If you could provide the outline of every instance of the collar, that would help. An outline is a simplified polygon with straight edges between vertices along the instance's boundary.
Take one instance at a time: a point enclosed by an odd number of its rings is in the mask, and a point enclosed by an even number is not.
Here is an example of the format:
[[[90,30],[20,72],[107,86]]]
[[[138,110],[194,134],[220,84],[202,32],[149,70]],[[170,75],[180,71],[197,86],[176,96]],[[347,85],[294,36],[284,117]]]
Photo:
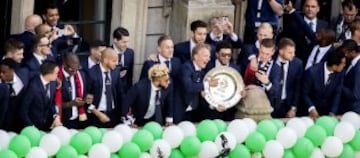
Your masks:
[[[103,66],[101,62],[99,65],[102,73],[106,72],[110,72],[110,70],[106,70]]]
[[[256,40],[255,45],[255,46],[258,50],[260,47],[260,41],[258,40]]]
[[[355,65],[360,59],[360,55],[358,55],[353,59],[352,59],[351,64],[352,66],[356,66]]]
[[[154,91],[160,90],[160,88],[156,87],[153,83],[152,81],[151,83],[151,89]]]
[[[43,56],[36,53],[33,53],[34,56],[37,60],[42,62],[42,61],[46,59],[46,56]]]
[[[219,60],[217,58],[215,61],[215,67],[222,66],[229,66],[229,63],[225,65],[221,64]]]
[[[14,84],[20,81],[21,81],[21,80],[15,72],[14,71],[13,78],[13,82],[12,80],[13,84]]]
[[[170,63],[171,59],[167,59],[160,54],[158,54],[159,62],[161,63],[165,63],[165,61],[169,61]]]
[[[94,65],[98,64],[100,62],[97,62],[91,59],[90,55],[88,58],[88,63],[90,63]]]
[[[192,50],[196,45],[195,41],[192,40],[194,39],[190,39],[190,45],[191,53],[189,54],[192,54]]]
[[[194,64],[195,71],[201,71],[202,70],[193,60],[193,66]]]
[[[276,62],[278,65],[281,65],[281,62],[285,63],[285,65],[289,63],[290,62],[286,60],[279,56],[278,55]]]
[[[50,83],[50,81],[46,81],[43,76],[44,75],[40,75],[40,78],[43,85],[44,86]]]
[[[123,51],[119,51],[121,50],[117,48],[116,45],[113,45],[113,48],[117,54],[123,54],[124,53],[126,49]]]
[[[311,20],[305,16],[304,15],[304,19],[307,24],[309,24],[311,21],[314,25],[318,24],[315,22],[317,22],[317,18],[315,18]]]
[[[72,77],[73,76],[69,76],[71,75],[67,72],[66,71],[63,67],[62,69],[63,73],[65,79],[66,78]]]
[[[220,36],[214,36],[216,35],[212,32],[210,32],[210,38],[215,41],[222,41],[223,39],[223,34],[218,35]]]
[[[326,62],[324,62],[324,68],[325,72],[324,70],[325,75],[329,75],[330,74],[334,72],[328,69],[326,64],[328,63]]]
[[[333,45],[329,44],[331,45],[320,47],[318,44],[320,51],[331,49],[329,48]]]

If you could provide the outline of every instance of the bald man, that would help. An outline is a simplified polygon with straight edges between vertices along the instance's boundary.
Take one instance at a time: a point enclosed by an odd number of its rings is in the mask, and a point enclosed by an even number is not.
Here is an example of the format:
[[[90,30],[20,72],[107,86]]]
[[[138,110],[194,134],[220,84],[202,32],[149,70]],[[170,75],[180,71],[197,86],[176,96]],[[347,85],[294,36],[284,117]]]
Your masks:
[[[25,61],[31,57],[32,51],[31,52],[32,44],[31,40],[35,32],[35,27],[41,24],[42,24],[42,20],[40,16],[35,14],[31,15],[30,15],[25,18],[24,28],[24,32],[23,33],[11,35],[10,38],[13,38],[24,43],[24,61]]]
[[[88,107],[89,117],[90,124],[98,127],[107,128],[111,128],[120,122],[121,110],[121,101],[123,97],[123,93],[122,84],[120,78],[120,70],[116,67],[118,64],[118,57],[116,52],[112,48],[108,48],[103,51],[100,64],[93,66],[89,71],[89,94],[92,94],[94,97],[92,104]],[[99,111],[108,117],[101,117],[92,111]]]

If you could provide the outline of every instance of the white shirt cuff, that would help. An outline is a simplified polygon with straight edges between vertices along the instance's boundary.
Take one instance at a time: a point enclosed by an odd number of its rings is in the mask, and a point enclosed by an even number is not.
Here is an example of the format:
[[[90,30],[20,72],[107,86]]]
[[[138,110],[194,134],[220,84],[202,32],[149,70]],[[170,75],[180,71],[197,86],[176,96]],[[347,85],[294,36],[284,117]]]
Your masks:
[[[271,81],[268,85],[263,84],[263,87],[267,90],[265,91],[269,91],[271,89],[272,85]]]
[[[294,12],[297,10],[293,8],[289,13],[290,14],[294,13]]]
[[[190,105],[186,108],[186,112],[192,111],[192,107]]]
[[[231,36],[231,40],[235,42],[238,41],[238,36],[234,33],[232,33]]]
[[[251,60],[257,56],[253,55],[250,55],[248,58],[248,60]]]
[[[173,118],[171,117],[166,117],[166,122],[172,123],[173,122]]]
[[[209,82],[208,81],[204,81],[203,83],[204,87],[204,90],[209,88]]]
[[[95,105],[91,104],[88,108],[87,111],[88,113],[92,113],[91,110],[94,110],[96,108]]]
[[[315,106],[311,106],[308,110],[308,112],[309,112],[314,109],[315,109]]]

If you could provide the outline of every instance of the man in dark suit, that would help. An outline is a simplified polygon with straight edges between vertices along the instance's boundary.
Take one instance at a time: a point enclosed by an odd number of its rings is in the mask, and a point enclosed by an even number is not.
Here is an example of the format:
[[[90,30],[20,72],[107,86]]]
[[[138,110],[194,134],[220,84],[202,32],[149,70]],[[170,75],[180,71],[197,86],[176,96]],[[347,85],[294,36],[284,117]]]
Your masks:
[[[58,110],[56,107],[54,98],[55,98],[56,81],[59,68],[54,61],[44,61],[40,67],[40,75],[36,75],[29,83],[29,85],[25,93],[20,110],[20,117],[26,126],[30,126],[33,125],[39,129],[46,131],[57,126],[62,125],[58,114]]]
[[[291,118],[296,116],[297,106],[298,108],[301,89],[301,80],[303,72],[303,64],[301,60],[295,57],[295,43],[291,39],[287,38],[282,38],[279,42],[278,46],[279,50],[279,53],[276,60],[276,64],[280,67],[281,75],[280,77],[281,81],[280,85],[281,87],[281,99],[280,104],[277,104],[277,106],[274,106],[274,111],[272,112],[272,116],[278,118],[284,118],[286,117]]]
[[[329,29],[319,29],[317,33],[316,34],[316,40],[318,44],[316,45],[312,48],[311,52],[308,53],[307,57],[307,61],[305,67],[305,69],[307,69],[316,64],[316,63],[325,62],[327,55],[327,54],[335,49],[333,45],[335,41],[335,33],[333,30]]]
[[[31,43],[32,38],[35,33],[35,30],[36,26],[37,26],[43,23],[43,22],[40,16],[35,14],[34,15],[30,15],[25,18],[25,30],[24,32],[20,34],[10,35],[9,39],[10,38],[13,38],[17,40],[22,42],[24,45],[24,59],[27,60],[32,56],[32,41]]]
[[[135,121],[133,125],[138,126],[142,126],[148,122],[155,121],[162,125],[171,125],[173,122],[173,95],[172,97],[173,92],[172,87],[170,81],[169,71],[165,65],[159,64],[155,64],[149,69],[148,73],[148,77],[141,80],[132,87],[128,92],[126,96],[126,100],[123,100],[123,106],[122,115],[125,119],[131,109],[131,114],[135,116]]]
[[[121,82],[120,75],[120,71],[117,67],[118,63],[118,55],[112,48],[106,48],[102,53],[101,60],[100,64],[93,66],[89,71],[88,77],[89,81],[88,93],[94,96],[92,104],[88,107],[89,117],[90,124],[98,127],[109,128],[113,127],[120,122],[121,112],[121,102],[123,98],[123,86]]]
[[[46,36],[42,35],[35,35],[33,38],[33,57],[28,60],[25,64],[25,66],[31,73],[31,75],[36,75],[40,73],[40,66],[43,62],[44,60],[52,60],[52,58],[50,56],[51,51],[50,50],[50,44],[49,40]],[[49,59],[48,58],[49,56]]]
[[[8,98],[9,101],[7,105],[7,109],[6,113],[3,114],[4,118],[3,129],[10,131],[20,132],[21,128],[21,123],[18,118],[19,118],[19,112],[18,110],[20,107],[21,102],[24,96],[25,91],[28,85],[29,81],[28,71],[25,69],[18,68],[19,64],[17,63],[13,60],[9,58],[8,58],[1,61],[0,62],[0,74],[1,82],[7,84],[8,86],[8,90],[6,90],[10,93],[6,95],[10,98]]]
[[[198,20],[194,21],[190,24],[191,33],[191,37],[190,40],[178,43],[174,46],[174,57],[176,57],[181,60],[182,64],[183,63],[187,61],[191,61],[192,51],[192,50],[196,45],[201,43],[201,44],[205,43],[206,39],[207,31],[207,25],[204,21]],[[211,46],[211,59],[214,60],[215,58],[215,48],[214,50]]]
[[[3,57],[3,59],[9,58],[13,59],[16,63],[21,64],[23,60],[24,56],[23,57],[24,51],[24,44],[22,42],[15,39],[9,39],[5,42],[4,47],[4,49],[5,53]]]
[[[225,41],[221,41],[220,43],[219,41],[216,47],[216,57],[217,57],[215,61],[210,61],[207,65],[206,71],[209,71],[214,68],[221,66],[226,66],[230,67],[234,69],[239,73],[240,73],[240,67],[230,61],[232,56],[232,47],[231,43]],[[226,121],[230,121],[233,120],[235,115],[236,109],[235,107],[228,109],[225,108],[224,105],[219,105],[217,109],[211,106],[205,107],[204,106],[204,110],[202,113],[204,119],[221,119]]]
[[[315,119],[322,115],[333,115],[337,114],[340,102],[341,93],[343,81],[343,73],[341,73],[346,64],[346,59],[344,54],[341,50],[337,50],[333,51],[328,54],[326,62],[317,64],[310,68],[304,73],[303,82],[303,97],[305,106],[308,108],[309,116]]]
[[[255,65],[255,70],[252,68],[250,63],[246,68],[244,78],[245,85],[251,85],[253,84],[263,88],[265,91],[270,102],[273,107],[278,105],[280,100],[281,94],[281,88],[280,84],[281,78],[281,71],[280,66],[276,64],[273,58],[275,51],[275,43],[273,39],[263,39],[260,44],[259,53],[257,57],[256,56],[257,61],[257,65]]]
[[[360,113],[360,55],[359,50],[355,41],[351,40],[346,40],[345,42],[344,40],[344,45],[351,45],[345,51],[345,55],[347,59],[349,62],[349,66],[346,68],[344,82],[342,90],[341,106],[343,104],[342,113],[349,111],[353,111],[357,113]]]
[[[8,110],[9,91],[8,85],[4,83],[0,83],[0,100],[1,98],[0,107],[0,129],[6,129],[5,125],[4,125],[6,122],[6,114]]]
[[[85,72],[83,71],[79,71],[80,65],[79,59],[76,54],[72,53],[66,53],[64,57],[64,63],[62,67],[60,67],[58,78],[61,82],[61,88],[57,89],[55,94],[56,96],[55,101],[57,106],[59,107],[60,111],[59,115],[61,116],[61,120],[65,127],[69,128],[78,129],[84,128],[87,117],[84,106],[85,104],[86,88],[87,86]]]
[[[121,76],[124,87],[124,90],[127,91],[133,84],[133,79],[134,57],[134,53],[133,49],[129,48],[128,49],[129,38],[129,34],[128,30],[122,27],[119,27],[114,30],[113,35],[113,48],[118,55],[118,67],[120,67],[121,72]]]
[[[211,86],[209,87],[217,86],[217,80],[212,78],[204,80],[204,77],[206,73],[206,66],[210,60],[210,46],[206,44],[197,44],[194,48],[192,52],[192,61],[188,61],[183,64],[181,69],[181,73],[179,75],[181,82],[181,99],[178,101],[182,102],[178,104],[180,110],[176,110],[176,114],[178,118],[183,118],[180,120],[198,121],[202,118],[200,116],[202,111],[201,111],[204,107],[208,107],[208,105],[203,98],[202,95],[203,92],[206,87]]]
[[[87,71],[97,64],[99,64],[101,60],[101,52],[107,48],[107,46],[105,42],[100,40],[96,40],[89,42],[89,46],[90,50],[89,55],[87,58],[82,58],[81,61],[81,69]]]
[[[283,19],[283,30],[280,36],[285,37],[291,38],[296,44],[296,56],[305,62],[307,57],[306,55],[310,50],[315,40],[315,33],[321,28],[327,28],[328,24],[327,22],[317,18],[317,15],[320,9],[319,2],[316,0],[305,0],[303,7],[303,13],[296,12],[293,7],[291,2],[285,6],[285,9],[288,14],[284,14]]]

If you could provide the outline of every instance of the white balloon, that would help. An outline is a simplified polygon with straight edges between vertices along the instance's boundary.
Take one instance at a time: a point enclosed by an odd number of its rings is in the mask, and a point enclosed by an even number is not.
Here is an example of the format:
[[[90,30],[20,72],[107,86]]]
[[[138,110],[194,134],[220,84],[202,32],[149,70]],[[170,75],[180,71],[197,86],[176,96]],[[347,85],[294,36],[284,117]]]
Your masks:
[[[348,122],[353,125],[356,130],[358,130],[360,127],[360,117],[357,113],[353,112],[346,112],[341,118],[340,120],[346,122]]]
[[[356,152],[355,153],[355,158],[360,158],[360,151]]]
[[[284,154],[284,148],[279,142],[274,140],[272,140],[268,141],[265,145],[265,146],[263,150],[263,154],[265,158],[282,158]]]
[[[315,148],[312,153],[310,157],[311,158],[325,158],[324,154],[322,152],[319,148]]]
[[[78,158],[89,158],[85,155],[79,155]]]
[[[313,119],[312,119],[309,117],[301,117],[301,119],[304,123],[306,126],[306,128],[308,128],[312,126],[313,124],[314,126],[314,122]]]
[[[39,145],[42,149],[44,149],[48,156],[53,156],[57,153],[61,146],[61,142],[57,136],[53,134],[49,133],[50,134],[45,134],[41,139]]]
[[[214,142],[210,141],[204,141],[201,146],[201,150],[199,154],[198,153],[198,158],[213,158],[219,155],[219,149],[218,149],[216,144]]]
[[[287,122],[286,127],[288,127],[294,130],[296,133],[298,137],[299,138],[304,136],[307,129],[307,127],[303,121],[299,118],[293,118],[291,119]]]
[[[350,142],[354,137],[356,133],[354,126],[348,122],[343,122],[343,121],[339,123],[338,123],[335,128],[334,132],[334,136],[335,136],[341,139],[341,140],[344,144]]]
[[[62,145],[68,145],[71,137],[69,130],[66,127],[62,126],[58,126],[54,128],[51,132],[53,134],[57,136],[61,142]]]
[[[164,140],[165,140],[169,143],[172,148],[177,148],[181,143],[184,137],[184,133],[183,132],[179,127],[175,126],[170,126],[166,128],[165,129],[163,133],[163,136],[162,136]]]
[[[180,122],[177,126],[183,131],[185,137],[188,136],[196,136],[196,129],[194,124],[188,121],[182,121],[184,122]]]
[[[169,157],[171,153],[171,147],[168,142],[162,139],[158,139],[160,140],[156,140],[153,144],[150,150],[150,154],[153,158],[162,157]]]
[[[343,145],[340,139],[334,136],[329,136],[331,137],[327,137],[321,147],[321,151],[323,152],[325,156],[330,157],[336,157],[340,155],[342,153],[343,149]]]
[[[152,158],[150,154],[145,152],[141,154],[140,157],[141,158]]]
[[[253,119],[249,118],[245,118],[243,119],[242,119],[247,125],[249,132],[250,133],[254,132],[256,130],[257,126],[257,124]]]
[[[70,137],[70,138],[74,135],[78,133],[79,132],[75,129],[69,129]]]
[[[218,151],[222,151],[224,149],[223,144],[225,142],[226,142],[226,146],[224,147],[230,148],[232,150],[234,149],[237,143],[235,136],[232,133],[228,132],[221,132],[215,139],[215,144],[216,144],[218,149],[220,150]]]
[[[110,150],[109,149],[106,145],[98,143],[98,144],[93,145],[90,149],[88,155],[89,158],[107,158],[111,156]]]
[[[32,147],[26,156],[26,158],[47,158],[48,156],[45,150],[39,147],[33,147],[33,149]]]
[[[228,126],[227,128],[227,132],[229,132],[233,134],[236,139],[237,143],[243,143],[249,134],[249,131],[247,123],[245,121],[238,119],[234,119],[236,120],[231,121]]]
[[[0,129],[0,141],[1,139],[0,144],[0,150],[3,149],[7,149],[10,139],[10,137],[6,131]]]
[[[112,153],[116,152],[120,149],[123,144],[123,139],[122,137],[118,132],[114,131],[107,131],[104,135],[102,139],[102,143],[106,145]]]
[[[18,135],[17,133],[13,132],[8,132],[8,137],[9,135],[10,140],[14,137]]]
[[[118,132],[122,137],[123,138],[123,142],[125,143],[130,142],[131,139],[133,135],[134,134],[132,130],[128,125],[124,124],[121,124],[117,125],[114,129],[114,131]]]
[[[288,127],[283,127],[285,128],[280,129],[278,133],[277,132],[276,140],[281,144],[282,144],[285,149],[288,149],[294,146],[297,141],[297,135],[293,129]]]

